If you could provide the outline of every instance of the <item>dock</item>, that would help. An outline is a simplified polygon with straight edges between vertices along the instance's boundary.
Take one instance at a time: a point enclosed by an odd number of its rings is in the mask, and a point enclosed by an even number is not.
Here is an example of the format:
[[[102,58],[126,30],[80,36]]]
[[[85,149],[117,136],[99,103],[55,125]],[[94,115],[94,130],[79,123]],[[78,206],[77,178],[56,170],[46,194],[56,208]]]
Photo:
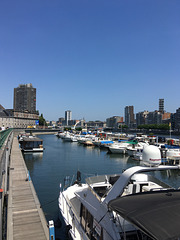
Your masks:
[[[48,225],[41,207],[35,190],[32,182],[28,173],[19,145],[16,135],[13,139],[10,159],[9,176],[8,204],[7,213],[7,240],[30,240],[34,239],[39,240],[44,240],[49,239],[49,230]]]

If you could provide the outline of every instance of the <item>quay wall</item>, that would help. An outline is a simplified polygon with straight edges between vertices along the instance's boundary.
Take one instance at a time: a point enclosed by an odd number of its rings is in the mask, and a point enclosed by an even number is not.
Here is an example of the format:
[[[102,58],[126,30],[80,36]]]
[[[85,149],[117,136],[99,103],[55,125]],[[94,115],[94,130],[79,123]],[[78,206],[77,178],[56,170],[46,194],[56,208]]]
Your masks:
[[[19,145],[17,138],[19,131],[12,131],[7,138],[4,143],[0,150],[0,185],[1,183],[0,192],[0,240],[4,239],[11,240],[31,239],[42,240],[49,239],[49,230],[47,222],[42,209],[39,202],[38,197],[35,190],[32,182],[30,178],[28,178],[28,171],[21,151]]]

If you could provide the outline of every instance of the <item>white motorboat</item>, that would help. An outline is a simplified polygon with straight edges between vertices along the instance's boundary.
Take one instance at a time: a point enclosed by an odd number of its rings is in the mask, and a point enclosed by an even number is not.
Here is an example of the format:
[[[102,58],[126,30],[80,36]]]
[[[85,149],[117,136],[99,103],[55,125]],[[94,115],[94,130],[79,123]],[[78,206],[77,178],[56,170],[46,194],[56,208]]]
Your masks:
[[[175,145],[161,144],[160,145],[159,143],[155,145],[158,146],[161,152],[161,155],[163,159],[169,162],[171,162],[169,161],[176,163],[176,161],[179,165],[180,161],[180,147]]]
[[[138,149],[136,150],[138,151],[134,152],[133,157],[134,160],[141,161],[142,159],[142,157],[143,153],[142,155],[143,149]]]
[[[172,160],[180,160],[180,148],[171,148],[167,149],[167,154],[166,152],[167,156],[166,154],[167,159]]]
[[[97,138],[97,137],[93,140],[93,144],[98,147],[101,148],[109,148],[109,146],[110,146],[115,142],[110,139],[105,139]]]
[[[109,146],[109,150],[111,153],[115,153],[126,154],[126,150],[129,145],[130,144],[126,141],[122,141],[120,142],[116,142]]]
[[[80,135],[72,135],[71,138],[72,143],[73,142],[77,142],[78,136]]]
[[[63,137],[62,136],[63,141],[71,142],[72,136],[72,134],[68,132],[67,131]]]
[[[81,181],[80,172],[77,173],[77,179],[72,186],[60,191],[59,200],[59,207],[62,215],[69,230],[69,233],[73,239],[91,240],[89,239],[98,240],[100,239],[107,240],[131,239],[128,237],[137,237],[138,232],[136,227],[122,216],[109,208],[109,203],[115,199],[138,193],[143,193],[161,190],[166,191],[164,190],[171,188],[166,184],[161,182],[152,176],[147,174],[147,171],[153,171],[173,169],[179,169],[179,166],[169,166],[161,165],[161,157],[160,150],[154,146],[147,146],[143,152],[143,161],[147,166],[137,166],[127,169],[120,175],[108,175],[91,177],[86,179],[86,183],[82,184]],[[142,239],[139,234],[139,238],[132,238],[135,239]]]
[[[138,149],[141,149],[142,150],[145,144],[146,145],[150,145],[146,142],[139,142],[136,144],[131,144],[128,146],[127,147],[127,154],[131,157],[133,157],[135,153],[136,153]]]
[[[77,139],[78,143],[83,144],[88,141],[90,142],[95,141],[93,140],[97,137],[94,135],[88,134],[86,135],[80,135]]]

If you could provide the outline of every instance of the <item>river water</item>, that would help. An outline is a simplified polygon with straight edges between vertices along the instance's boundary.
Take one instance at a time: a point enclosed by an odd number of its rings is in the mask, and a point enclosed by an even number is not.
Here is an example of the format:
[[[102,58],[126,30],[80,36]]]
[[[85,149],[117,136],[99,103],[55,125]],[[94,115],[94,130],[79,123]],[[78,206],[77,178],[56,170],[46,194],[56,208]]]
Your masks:
[[[45,149],[43,153],[24,154],[24,158],[37,194],[41,205],[45,214],[47,221],[54,220],[55,226],[56,240],[59,239],[63,240],[68,238],[66,237],[64,224],[59,213],[58,203],[58,199],[60,188],[60,183],[63,184],[66,176],[74,177],[75,180],[77,169],[81,172],[82,183],[86,177],[97,174],[99,175],[108,174],[121,173],[123,170],[132,166],[139,165],[138,161],[134,160],[128,156],[117,154],[108,154],[106,149],[102,150],[97,147],[86,147],[75,142],[65,142],[54,135],[41,135],[39,136],[43,141],[43,145]],[[156,173],[160,179],[176,187],[180,186],[180,176],[176,173],[172,172],[171,178],[168,178],[166,173]]]

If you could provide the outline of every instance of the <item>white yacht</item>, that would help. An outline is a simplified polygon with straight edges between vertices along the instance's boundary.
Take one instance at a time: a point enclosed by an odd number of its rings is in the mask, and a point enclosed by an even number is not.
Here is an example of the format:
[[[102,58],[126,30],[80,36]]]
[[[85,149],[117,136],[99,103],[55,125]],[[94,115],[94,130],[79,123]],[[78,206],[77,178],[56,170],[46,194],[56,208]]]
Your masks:
[[[101,239],[106,240],[133,239],[141,239],[142,233],[142,229],[139,230],[135,224],[130,221],[125,219],[125,217],[115,211],[112,201],[118,198],[122,199],[125,197],[140,193],[153,192],[153,191],[162,190],[164,191],[170,188],[167,184],[161,182],[152,176],[147,174],[147,172],[171,169],[179,169],[179,166],[169,166],[161,165],[161,156],[160,151],[157,147],[150,145],[145,148],[143,152],[143,161],[146,166],[136,166],[125,170],[122,174],[98,176],[87,178],[86,183],[82,184],[80,181],[81,179],[80,172],[77,173],[77,179],[72,186],[60,191],[59,200],[59,205],[60,211],[69,230],[69,233],[73,239],[90,240],[97,240]]]
[[[129,142],[125,141],[120,141],[122,142],[116,142],[109,146],[109,150],[111,153],[115,153],[126,154],[127,150],[128,145],[129,147]]]
[[[142,149],[141,150],[145,147],[143,146],[150,145],[146,142],[139,142],[136,144],[130,144],[127,148],[127,154],[131,157],[133,157],[135,153],[136,153],[138,149]]]

